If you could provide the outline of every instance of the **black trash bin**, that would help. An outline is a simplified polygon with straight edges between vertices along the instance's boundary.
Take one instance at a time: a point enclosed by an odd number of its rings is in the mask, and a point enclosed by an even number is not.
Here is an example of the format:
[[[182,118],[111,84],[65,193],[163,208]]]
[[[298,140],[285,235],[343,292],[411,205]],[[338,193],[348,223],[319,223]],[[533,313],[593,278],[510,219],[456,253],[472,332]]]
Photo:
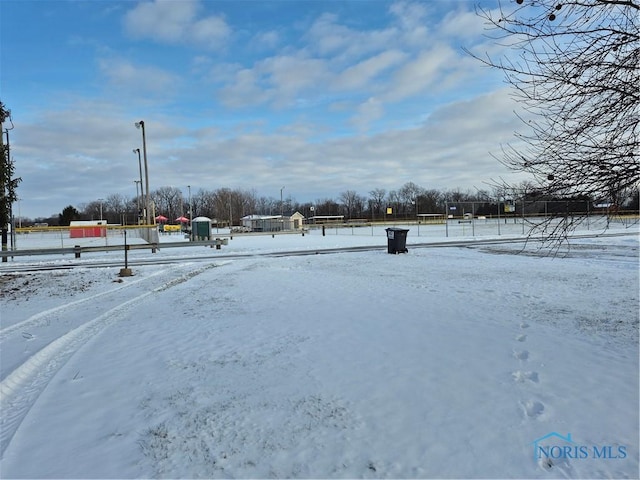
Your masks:
[[[393,227],[393,228],[386,228],[388,243],[388,253],[391,254],[403,253],[407,253],[408,251],[406,247],[406,240],[408,229],[397,228]]]

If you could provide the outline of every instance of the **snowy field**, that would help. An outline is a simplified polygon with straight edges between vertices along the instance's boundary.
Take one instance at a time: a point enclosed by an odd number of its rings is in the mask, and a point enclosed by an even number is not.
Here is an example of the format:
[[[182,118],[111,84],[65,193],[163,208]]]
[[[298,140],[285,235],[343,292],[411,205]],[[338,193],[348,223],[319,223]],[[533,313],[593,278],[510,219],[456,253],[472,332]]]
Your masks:
[[[297,242],[293,244],[293,248],[311,248],[324,247],[330,243],[332,237],[340,237],[335,246],[356,245],[384,245],[386,236],[385,228],[392,227],[409,228],[408,243],[421,243],[433,241],[456,240],[479,238],[497,238],[527,235],[537,222],[542,221],[538,217],[524,220],[518,217],[505,219],[492,218],[468,220],[450,220],[446,223],[424,223],[418,224],[388,223],[383,225],[371,224],[355,224],[351,226],[325,226],[325,237],[321,243],[317,241]],[[72,248],[77,245],[94,247],[124,245],[123,230],[109,229],[106,238],[71,238],[68,230],[43,229],[34,229],[16,236],[14,249],[18,250],[48,248]],[[580,233],[595,234],[603,232],[608,223],[604,216],[591,216],[580,226]],[[619,217],[609,222],[609,226],[614,230],[625,231],[638,231],[638,217]],[[181,232],[171,233],[160,233],[160,242],[184,242],[189,240]],[[135,229],[128,229],[127,243],[132,244],[144,244]],[[217,228],[212,228],[212,237],[228,238],[230,233],[228,228]],[[233,241],[225,251],[243,250],[245,243]],[[321,235],[321,227],[317,225],[310,225],[310,234],[314,237]],[[258,245],[252,244],[248,247],[253,250],[258,246],[262,251],[275,244],[262,243]],[[243,234],[237,234],[232,237],[238,239],[243,238]],[[280,248],[283,244],[276,244],[276,248]],[[353,237],[349,240],[341,237]]]
[[[132,277],[118,278],[119,266],[12,274],[11,265],[70,262],[73,257],[17,257],[0,268],[0,348],[1,478],[639,478],[639,369],[638,358],[639,286],[638,227],[612,230],[625,235],[573,239],[570,250],[548,257],[534,245],[513,244],[416,248],[428,239],[427,227],[410,226],[407,255],[388,255],[385,250],[298,256],[232,258],[230,254],[320,249],[364,245],[386,246],[385,231],[352,229],[295,235],[235,237],[220,250],[201,247],[132,251],[132,258],[185,257],[181,263],[136,266]],[[120,252],[82,254],[83,261],[120,257]]]

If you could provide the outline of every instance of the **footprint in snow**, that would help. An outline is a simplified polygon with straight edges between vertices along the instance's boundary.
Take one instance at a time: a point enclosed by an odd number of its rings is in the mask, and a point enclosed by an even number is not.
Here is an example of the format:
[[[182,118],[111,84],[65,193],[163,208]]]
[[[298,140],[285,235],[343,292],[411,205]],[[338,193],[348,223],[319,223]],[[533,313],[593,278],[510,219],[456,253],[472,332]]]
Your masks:
[[[538,401],[529,400],[522,405],[525,412],[528,417],[533,418],[537,418],[543,413],[545,409],[544,404]]]
[[[516,340],[520,342],[524,342],[527,338],[527,335],[523,334],[519,334],[521,335],[516,336]]]
[[[529,352],[527,350],[519,351],[514,350],[513,353],[513,355],[516,359],[525,361],[528,360],[529,356]]]
[[[529,324],[525,323],[527,322],[523,322],[520,324],[520,328],[523,329],[525,329],[529,327]]]
[[[519,370],[511,373],[515,381],[519,383],[522,383],[526,381],[530,381],[535,383],[539,382],[538,372],[524,371]]]
[[[551,471],[555,472],[558,477],[563,478],[575,478],[576,476],[573,470],[571,465],[567,459],[562,459],[540,458],[538,462],[539,467],[548,472]],[[604,478],[610,475],[604,474],[596,478]]]

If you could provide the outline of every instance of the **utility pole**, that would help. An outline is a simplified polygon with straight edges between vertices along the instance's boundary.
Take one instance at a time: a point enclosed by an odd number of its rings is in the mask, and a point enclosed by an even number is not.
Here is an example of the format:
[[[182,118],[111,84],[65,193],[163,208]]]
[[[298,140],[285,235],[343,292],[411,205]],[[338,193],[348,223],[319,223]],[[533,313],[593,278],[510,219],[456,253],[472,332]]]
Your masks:
[[[137,149],[133,149],[133,154],[137,153],[139,166],[139,170],[140,196],[143,201],[146,204],[144,193],[143,185],[142,172],[142,166],[140,148],[135,148]],[[140,211],[140,207],[138,207],[138,226],[141,222],[141,218],[144,217],[146,222],[146,207],[144,211]]]
[[[145,207],[146,211],[145,220],[146,225],[152,225],[152,215],[150,210],[149,179],[147,156],[146,139],[145,122],[141,120],[135,123],[136,128],[141,128],[142,132],[143,152],[144,165],[145,175]],[[155,219],[153,223],[155,225]]]
[[[280,190],[280,229],[284,231],[284,224],[283,205],[283,191],[286,187],[284,185]]]
[[[142,184],[141,180],[134,180],[134,183],[136,187],[136,220],[137,218],[136,222],[139,226],[140,222],[140,196],[139,191],[138,184]]]
[[[193,208],[191,192],[191,187],[192,186],[188,185],[189,203],[189,219],[190,241],[193,241],[194,239],[192,227],[193,227]]]

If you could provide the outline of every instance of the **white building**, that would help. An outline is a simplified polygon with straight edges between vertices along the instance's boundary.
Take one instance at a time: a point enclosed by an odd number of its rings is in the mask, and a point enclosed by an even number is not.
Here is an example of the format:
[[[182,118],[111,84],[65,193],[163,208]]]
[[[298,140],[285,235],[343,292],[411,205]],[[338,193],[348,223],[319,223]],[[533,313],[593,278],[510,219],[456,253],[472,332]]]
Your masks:
[[[304,218],[305,218],[300,212],[296,212],[290,216],[272,215],[257,215],[255,214],[242,217],[242,226],[246,229],[253,232],[266,232],[289,231],[301,230],[303,228]]]

